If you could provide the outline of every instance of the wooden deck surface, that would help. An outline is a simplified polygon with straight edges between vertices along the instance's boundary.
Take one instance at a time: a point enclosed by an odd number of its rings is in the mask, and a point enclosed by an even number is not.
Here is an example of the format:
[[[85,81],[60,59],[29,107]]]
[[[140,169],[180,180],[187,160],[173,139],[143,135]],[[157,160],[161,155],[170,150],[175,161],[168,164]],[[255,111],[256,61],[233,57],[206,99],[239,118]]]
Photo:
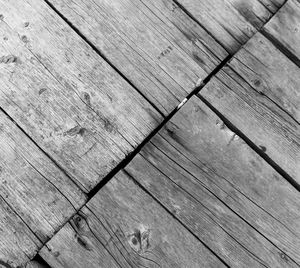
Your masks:
[[[181,268],[216,267],[300,267],[300,12],[300,2],[296,0],[152,0],[0,0],[0,259],[0,267],[54,268],[163,267]]]

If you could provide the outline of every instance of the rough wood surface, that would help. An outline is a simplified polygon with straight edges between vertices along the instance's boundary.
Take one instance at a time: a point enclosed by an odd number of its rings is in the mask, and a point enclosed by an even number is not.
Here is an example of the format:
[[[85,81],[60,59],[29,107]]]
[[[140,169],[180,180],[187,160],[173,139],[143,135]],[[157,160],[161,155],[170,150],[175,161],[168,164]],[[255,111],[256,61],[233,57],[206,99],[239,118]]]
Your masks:
[[[69,0],[65,1],[55,0],[48,1],[65,17],[115,66],[153,103],[166,115],[173,110],[195,87],[198,81],[202,80],[228,55],[223,48],[199,25],[186,14],[171,0],[88,0]]]
[[[41,256],[53,267],[57,268],[76,267],[80,268],[85,267],[93,268],[106,267],[195,267],[226,267],[223,263],[215,256],[152,198],[136,185],[124,172],[120,172],[104,187],[96,195],[79,213],[74,219],[53,237],[40,252]]]
[[[194,18],[232,54],[233,54],[259,29],[263,26],[266,22],[279,8],[285,1],[283,0],[234,0],[200,0],[177,0]]]
[[[262,98],[269,98],[281,108],[294,118],[299,124],[300,120],[300,71],[299,67],[283,54],[265,37],[258,33],[248,41],[246,45],[238,51],[238,52],[230,62],[229,66],[243,78],[249,85],[263,96]]]
[[[259,147],[264,154],[270,158],[286,172],[295,181],[300,185],[300,127],[298,123],[275,103],[264,95],[255,90],[237,73],[228,66],[222,69],[203,89],[199,94],[205,98],[211,105],[221,113],[236,127],[254,143]],[[291,81],[296,81],[296,78]]]
[[[300,27],[300,5],[299,1],[295,0],[288,0],[284,5],[269,22],[265,25],[264,30],[267,34],[270,39],[277,45],[284,50],[288,50],[287,53],[293,58],[295,62],[297,62],[300,68],[300,33],[299,35]]]
[[[55,166],[51,160],[46,157],[22,131],[9,119],[1,112],[0,117],[0,213],[0,266],[6,263],[14,267],[23,264],[35,255],[42,243],[49,239],[76,211],[86,200],[85,196],[74,183]]]
[[[32,139],[62,167],[84,191],[89,191],[139,144],[158,124],[162,118],[159,114],[139,93],[124,80],[69,27],[44,1],[30,0],[11,0],[7,1],[1,0],[0,43],[0,89],[0,105],[26,132]]]
[[[300,262],[300,224],[298,219],[300,215],[300,197],[299,192],[274,170],[242,140],[234,133],[230,131],[222,121],[198,99],[194,97],[188,102],[133,160],[125,169],[130,175],[144,187],[177,218],[231,267],[297,267]]]

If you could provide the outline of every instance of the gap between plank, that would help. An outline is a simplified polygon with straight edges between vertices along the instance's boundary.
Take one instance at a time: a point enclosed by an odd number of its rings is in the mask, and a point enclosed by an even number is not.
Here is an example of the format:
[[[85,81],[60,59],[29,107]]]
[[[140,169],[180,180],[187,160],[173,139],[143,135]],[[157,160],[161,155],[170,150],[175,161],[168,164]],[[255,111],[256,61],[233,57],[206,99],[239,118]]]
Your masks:
[[[154,130],[146,137],[142,143],[141,143],[104,178],[87,194],[87,202],[94,197],[99,190],[106,185],[115,174],[126,167],[129,163],[142,149],[163,127],[184,105],[192,96],[196,95],[218,116],[219,116],[226,125],[230,129],[239,136],[257,153],[269,164],[300,192],[300,185],[292,178],[271,159],[261,151],[259,147],[258,147],[231,123],[216,109],[201,96],[197,95],[200,91],[211,79],[216,74],[229,62],[234,55],[231,55],[220,43],[214,36],[209,33],[206,28],[201,25],[199,21],[192,16],[177,0],[173,0],[188,16],[205,30],[208,32],[211,37],[227,51],[228,55],[208,76],[197,84],[195,88],[170,114],[166,116],[159,110],[157,106],[150,101],[146,97],[135,85],[102,54],[74,25],[61,13],[47,0],[44,0],[46,4],[64,20],[88,45],[100,56],[124,79],[156,109],[161,114],[164,119],[155,130]],[[68,174],[63,168],[30,137],[1,107],[0,110],[7,115],[10,120],[18,126],[21,130],[45,155],[51,159],[56,166],[80,188],[76,182]],[[38,254],[32,259],[39,261],[43,260],[41,256]],[[69,219],[73,218],[86,203],[80,207]],[[222,259],[213,252],[211,252],[215,255],[228,267],[229,267]],[[278,11],[279,9],[264,23],[266,24]],[[183,223],[181,223],[185,228],[195,236]],[[147,193],[149,192],[140,185],[139,186]],[[50,239],[43,244],[42,247],[46,245]],[[259,29],[256,30],[261,31],[264,25]],[[163,207],[164,207],[158,200],[157,202]],[[280,8],[288,1],[286,0]],[[165,208],[170,214],[174,217],[169,211]],[[56,233],[60,230],[56,230]]]
[[[99,190],[115,176],[117,172],[125,168],[129,163],[156,134],[165,126],[167,122],[171,120],[171,119],[184,105],[190,98],[198,93],[210,80],[217,72],[223,68],[223,67],[233,56],[229,55],[204,79],[199,81],[193,91],[184,98],[180,104],[168,115],[164,119],[131,153],[127,155],[127,157],[123,160],[106,176],[87,194],[89,200],[95,196]]]
[[[300,191],[300,185],[289,175],[275,162],[265,153],[241,131],[233,124],[220,112],[202,96],[199,94],[196,96],[209,107],[224,123],[228,128],[243,140],[245,141],[247,145],[251,148],[258,154],[272,167],[284,178],[295,188],[299,191]]]
[[[160,115],[164,118],[165,116],[155,104],[150,100],[135,86],[133,82],[124,75],[100,50],[90,41],[86,38],[84,34],[81,33],[79,29],[74,26],[54,5],[47,0],[43,0],[58,16],[62,18],[67,25],[79,36],[92,48],[95,53],[96,53],[115,71],[132,87],[145,99],[155,108]]]

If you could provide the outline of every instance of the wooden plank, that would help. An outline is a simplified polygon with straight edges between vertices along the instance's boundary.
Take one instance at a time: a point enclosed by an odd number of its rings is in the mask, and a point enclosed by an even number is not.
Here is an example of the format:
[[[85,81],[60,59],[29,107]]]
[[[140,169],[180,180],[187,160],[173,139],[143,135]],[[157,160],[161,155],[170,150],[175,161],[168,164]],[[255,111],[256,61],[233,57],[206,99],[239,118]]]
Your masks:
[[[242,140],[235,133],[231,132],[221,120],[197,98],[193,97],[189,101],[143,149],[140,154],[133,159],[125,169],[135,180],[145,188],[179,220],[231,267],[297,267],[300,262],[300,224],[298,219],[300,214],[300,196],[298,191],[293,187],[271,167]]]
[[[39,240],[20,218],[10,207],[1,196],[0,199],[0,239],[0,267],[9,267],[11,266],[16,267],[21,264],[27,261],[35,255],[38,249],[42,245]]]
[[[300,58],[300,50],[299,45],[300,41],[300,37],[299,33],[300,29],[300,5],[299,1],[293,0],[288,0],[284,5],[269,22],[265,25],[264,30],[273,41],[278,45],[284,49],[287,49],[292,55],[295,59],[299,64]]]
[[[269,98],[298,122],[300,122],[300,93],[299,89],[300,85],[300,72],[299,67],[292,62],[273,45],[270,41],[260,34],[258,33],[252,38],[247,43],[234,57],[228,65],[243,78],[249,85],[263,96],[262,98]]]
[[[201,0],[200,2],[197,0],[177,0],[194,18],[232,54],[233,54],[252,36],[257,32],[280,7],[286,0],[252,0],[248,1],[242,0],[230,0],[226,1],[222,0]]]
[[[106,267],[203,267],[227,267],[170,215],[152,198],[137,186],[124,172],[120,172],[94,196],[92,200],[74,217],[70,224],[63,227],[46,245],[40,252],[41,256],[53,267],[59,268],[72,267],[87,267],[91,268]]]
[[[2,20],[0,24],[0,53],[1,57],[0,72],[0,106],[25,130],[28,135],[68,173],[85,192],[89,191],[137,146],[161,121],[162,117],[140,94],[123,79],[90,47],[43,1],[30,0],[26,1],[19,0],[1,1]]]
[[[205,87],[200,93],[204,98],[220,112],[236,127],[254,143],[261,148],[262,152],[271,159],[285,171],[295,181],[300,185],[300,127],[298,122],[267,96],[260,93],[260,89],[255,90],[239,74],[226,65]],[[272,87],[272,93],[265,93],[275,98],[276,97],[286,103],[285,107],[292,107],[298,110],[290,110],[295,117],[299,117],[299,106],[293,99],[297,97],[292,93],[297,91],[297,78],[291,76],[291,80],[285,82],[275,78],[273,83],[280,82],[284,89],[280,91],[281,87],[275,88]],[[291,64],[282,65],[281,73],[283,77],[290,71],[299,73],[299,71]],[[270,81],[269,77],[265,76],[258,81]],[[290,87],[285,91],[285,86],[291,81]],[[279,52],[277,51],[279,62],[281,57]],[[288,69],[284,67],[294,67]],[[256,83],[253,80],[252,84]],[[259,87],[258,82],[256,87]],[[293,88],[295,89],[288,91]]]
[[[4,263],[16,267],[24,264],[35,255],[44,242],[45,242],[83,205],[86,200],[85,196],[73,182],[57,168],[51,160],[46,157],[22,131],[9,119],[1,112],[0,117],[0,200],[0,266],[8,267]]]
[[[195,22],[171,0],[116,0],[112,1],[106,0],[93,1],[69,0],[65,1],[51,0],[49,2],[69,21],[115,66],[153,103],[166,115],[173,110],[195,87],[197,83],[205,78],[227,55],[224,49],[199,25]]]

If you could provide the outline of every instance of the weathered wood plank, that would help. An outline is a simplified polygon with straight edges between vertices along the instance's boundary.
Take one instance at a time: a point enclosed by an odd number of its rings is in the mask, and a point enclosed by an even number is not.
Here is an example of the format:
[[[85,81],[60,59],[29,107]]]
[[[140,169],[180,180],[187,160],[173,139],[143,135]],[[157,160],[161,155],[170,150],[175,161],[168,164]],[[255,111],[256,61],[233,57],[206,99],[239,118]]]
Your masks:
[[[294,55],[290,55],[295,57],[295,61],[300,62],[300,50],[299,45],[300,41],[300,37],[299,33],[300,29],[300,5],[299,1],[295,0],[288,0],[284,5],[269,22],[265,25],[264,30],[268,35],[277,45],[281,46],[286,49]]]
[[[299,123],[300,121],[300,93],[299,89],[300,85],[300,69],[274,46],[270,41],[260,34],[259,33],[250,39],[244,47],[239,50],[230,62],[229,65],[235,71],[254,89],[264,96],[269,98],[290,115]]]
[[[128,165],[125,170],[155,197],[201,240],[217,254],[231,267],[299,267],[295,262],[300,263],[300,224],[298,219],[300,214],[300,193],[284,179],[242,140],[227,128],[221,120],[197,98],[193,97],[150,142]]]
[[[230,0],[226,1],[222,0],[177,0],[194,18],[232,54],[233,54],[253,35],[257,32],[280,7],[286,0],[247,0],[249,1],[241,0]]]
[[[224,49],[199,25],[186,14],[171,0],[116,0],[112,1],[104,0],[93,1],[69,0],[65,1],[51,0],[49,2],[61,13],[115,66],[153,103],[166,115],[171,111],[192,91],[199,80],[203,80],[227,55]]]
[[[1,196],[0,199],[0,262],[0,267],[9,267],[8,265],[15,267],[27,261],[35,255],[38,249],[42,245],[39,240],[20,218],[10,207]]]
[[[59,268],[72,267],[87,267],[91,268],[106,267],[204,267],[224,267],[226,266],[170,215],[152,198],[136,185],[124,172],[120,172],[104,187],[96,195],[80,212],[74,219],[53,237],[40,252],[41,256],[53,267]]]
[[[84,203],[87,200],[82,191],[65,175],[34,144],[16,125],[1,112],[0,117],[0,206],[1,213],[0,220],[0,261],[9,263],[13,267],[26,263],[31,258],[35,255],[42,243],[46,242]]]
[[[29,1],[15,0],[6,1],[0,0],[2,19],[0,23],[0,53],[1,57],[0,72],[0,106],[26,131],[28,135],[65,170],[84,191],[89,191],[139,144],[158,124],[162,120],[162,116],[132,87],[124,80],[71,29],[44,1],[28,0]]]
[[[283,110],[274,101],[270,100],[268,96],[260,93],[260,89],[255,90],[239,74],[226,65],[203,89],[199,94],[203,97],[229,120],[236,127],[262,150],[263,153],[270,158],[286,172],[295,181],[300,185],[300,128],[299,123]],[[297,100],[292,100],[298,95],[296,86],[298,82],[296,77],[291,77],[291,84],[286,92],[285,88],[290,81],[283,82],[274,78],[274,83],[280,83],[284,88],[280,91],[281,87],[273,88],[271,84],[272,93],[264,91],[273,98],[286,103],[285,107],[291,107],[295,109],[290,111],[295,117],[299,117],[299,105]],[[286,64],[285,66],[280,66],[283,76],[287,75],[289,69],[293,72],[300,72],[291,65]],[[266,76],[259,79],[266,81],[271,83]],[[260,87],[255,79],[251,84],[257,83],[256,87]],[[277,51],[279,62],[281,57],[279,51]],[[286,70],[285,67],[293,67]]]

